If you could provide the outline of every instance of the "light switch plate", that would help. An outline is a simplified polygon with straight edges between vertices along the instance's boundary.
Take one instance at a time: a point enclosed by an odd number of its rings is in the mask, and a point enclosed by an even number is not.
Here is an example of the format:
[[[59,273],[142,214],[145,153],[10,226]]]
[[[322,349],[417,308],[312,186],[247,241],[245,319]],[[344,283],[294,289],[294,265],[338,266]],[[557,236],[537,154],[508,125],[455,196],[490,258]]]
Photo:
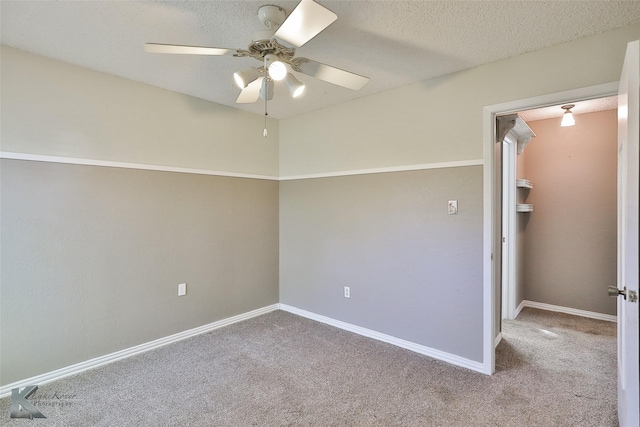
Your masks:
[[[186,283],[182,283],[178,285],[178,296],[182,296],[186,295]]]
[[[458,207],[457,200],[450,200],[448,203],[448,214],[451,215],[456,215],[458,212]]]

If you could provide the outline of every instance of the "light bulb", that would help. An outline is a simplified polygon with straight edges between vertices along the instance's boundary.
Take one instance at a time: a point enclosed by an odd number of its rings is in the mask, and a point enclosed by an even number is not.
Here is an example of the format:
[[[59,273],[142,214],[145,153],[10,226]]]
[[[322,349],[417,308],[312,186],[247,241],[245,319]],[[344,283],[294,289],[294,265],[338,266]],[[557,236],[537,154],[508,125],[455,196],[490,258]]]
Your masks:
[[[561,107],[561,108],[565,110],[561,123],[561,127],[574,126],[575,122],[571,109],[575,107],[575,104],[568,104]]]
[[[563,117],[561,123],[561,127],[575,126],[575,120],[571,111],[567,110],[563,115]]]
[[[277,81],[284,79],[287,74],[287,70],[286,66],[279,58],[276,54],[268,54],[264,56],[264,68],[266,69],[269,76],[272,80]]]
[[[269,75],[272,79],[276,81],[280,81],[284,79],[287,74],[287,70],[285,64],[280,61],[273,61],[269,66],[268,71]]]

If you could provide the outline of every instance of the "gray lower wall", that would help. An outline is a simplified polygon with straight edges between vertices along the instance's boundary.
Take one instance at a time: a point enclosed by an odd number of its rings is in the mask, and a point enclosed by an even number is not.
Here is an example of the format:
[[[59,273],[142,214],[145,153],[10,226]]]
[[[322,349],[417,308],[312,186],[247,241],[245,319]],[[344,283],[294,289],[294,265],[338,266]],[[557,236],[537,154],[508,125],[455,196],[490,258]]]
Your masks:
[[[482,166],[286,181],[280,185],[280,302],[476,361],[482,361],[482,303]],[[447,215],[447,201],[458,200],[459,215]],[[351,287],[351,299],[343,297],[343,286]]]
[[[7,384],[278,302],[278,182],[274,181],[24,161],[2,159],[0,163],[2,248],[0,284],[1,384]],[[188,291],[185,297],[177,297],[177,284],[187,281]]]

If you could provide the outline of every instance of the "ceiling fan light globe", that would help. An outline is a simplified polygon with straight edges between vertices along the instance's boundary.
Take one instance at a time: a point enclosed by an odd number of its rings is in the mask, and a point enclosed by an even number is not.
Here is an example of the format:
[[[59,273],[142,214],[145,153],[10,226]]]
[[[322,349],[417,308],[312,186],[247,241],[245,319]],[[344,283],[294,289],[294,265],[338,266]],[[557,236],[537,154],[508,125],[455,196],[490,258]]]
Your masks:
[[[270,77],[275,81],[280,81],[285,78],[287,74],[287,70],[286,66],[283,62],[279,61],[274,61],[269,65],[268,72]]]
[[[234,73],[234,79],[238,87],[242,89],[246,88],[249,84],[256,80],[260,75],[260,71],[255,68],[250,68],[243,71],[239,71]]]
[[[237,71],[233,74],[236,85],[240,88],[243,89],[247,86],[242,78]]]
[[[284,80],[285,84],[289,90],[292,97],[295,98],[299,97],[303,93],[305,89],[305,85],[300,82],[300,81],[296,79],[294,75],[288,72]]]
[[[292,96],[294,98],[301,96],[305,89],[305,85],[301,85],[293,91]]]

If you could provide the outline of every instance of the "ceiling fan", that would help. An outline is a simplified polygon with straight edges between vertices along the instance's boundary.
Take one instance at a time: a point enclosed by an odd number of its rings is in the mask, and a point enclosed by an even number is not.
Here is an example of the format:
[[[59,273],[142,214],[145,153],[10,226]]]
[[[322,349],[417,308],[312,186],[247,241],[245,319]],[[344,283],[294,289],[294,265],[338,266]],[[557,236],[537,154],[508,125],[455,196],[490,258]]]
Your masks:
[[[289,69],[333,84],[354,90],[359,90],[368,82],[369,78],[306,58],[295,56],[295,49],[301,47],[334,22],[337,18],[336,14],[312,0],[302,0],[288,17],[281,7],[273,5],[262,5],[258,11],[258,18],[267,29],[253,33],[248,50],[238,49],[146,43],[145,50],[152,53],[188,54],[221,56],[226,55],[237,57],[252,57],[262,62],[262,66],[254,67],[234,73],[234,80],[242,90],[235,103],[255,103],[260,98],[266,101],[273,98],[274,81],[283,81],[294,98],[301,94],[305,87]]]

